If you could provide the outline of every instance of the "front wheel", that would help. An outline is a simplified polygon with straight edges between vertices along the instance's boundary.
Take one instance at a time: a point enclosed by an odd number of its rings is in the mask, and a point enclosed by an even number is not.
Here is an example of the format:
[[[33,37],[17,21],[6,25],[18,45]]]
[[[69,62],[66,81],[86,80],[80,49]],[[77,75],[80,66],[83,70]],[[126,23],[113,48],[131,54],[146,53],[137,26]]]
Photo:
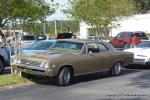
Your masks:
[[[122,71],[123,64],[120,62],[116,62],[112,67],[110,71],[110,75],[115,76],[120,75]]]
[[[1,58],[0,61],[0,73],[1,75],[4,71],[4,66],[5,68],[4,63],[4,62]]]
[[[59,73],[57,77],[58,83],[58,85],[63,86],[68,86],[70,84],[71,78],[72,74],[71,76],[71,72],[70,68],[66,67],[62,69]]]

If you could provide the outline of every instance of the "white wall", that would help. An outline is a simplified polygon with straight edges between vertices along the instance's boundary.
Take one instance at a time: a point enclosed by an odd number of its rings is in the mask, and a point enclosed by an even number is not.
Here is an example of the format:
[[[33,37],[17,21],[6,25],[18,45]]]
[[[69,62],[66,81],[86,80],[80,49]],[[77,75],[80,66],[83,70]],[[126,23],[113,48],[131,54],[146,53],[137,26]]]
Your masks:
[[[143,14],[139,15],[136,15],[125,18],[124,19],[117,22],[119,25],[117,28],[114,28],[110,31],[112,32],[112,36],[114,36],[120,32],[123,31],[143,31],[147,33],[150,33],[150,14]],[[87,38],[88,34],[88,28],[92,28],[84,22],[80,22],[80,36],[83,38]]]
[[[112,31],[112,36],[114,36],[120,32],[123,31],[143,31],[147,33],[150,33],[150,14],[143,14],[141,15],[137,15],[129,17],[119,21],[117,22],[120,24],[117,28],[113,28]]]
[[[88,36],[88,28],[90,28],[90,26],[84,22],[82,20],[80,23],[80,37],[84,39],[86,39]]]

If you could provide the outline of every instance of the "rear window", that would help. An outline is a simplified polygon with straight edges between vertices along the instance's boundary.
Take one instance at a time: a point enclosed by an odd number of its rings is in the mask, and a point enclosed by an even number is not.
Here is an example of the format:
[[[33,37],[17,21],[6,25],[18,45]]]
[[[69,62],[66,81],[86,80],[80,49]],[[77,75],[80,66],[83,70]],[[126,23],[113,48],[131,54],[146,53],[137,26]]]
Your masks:
[[[143,37],[146,37],[146,34],[145,33],[141,33],[142,38]]]
[[[57,38],[58,39],[68,39],[72,38],[73,34],[74,33],[58,33]]]
[[[146,37],[146,34],[144,33],[134,33],[134,36],[139,37]]]
[[[34,36],[22,36],[22,40],[35,40]]]

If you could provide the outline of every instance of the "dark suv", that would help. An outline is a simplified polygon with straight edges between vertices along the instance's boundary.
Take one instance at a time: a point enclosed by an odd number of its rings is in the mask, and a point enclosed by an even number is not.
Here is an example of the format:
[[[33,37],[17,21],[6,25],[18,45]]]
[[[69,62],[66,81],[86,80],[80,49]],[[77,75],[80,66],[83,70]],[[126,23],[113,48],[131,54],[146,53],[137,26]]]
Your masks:
[[[140,31],[136,31],[134,32],[121,32],[114,37],[111,42],[114,47],[119,48],[127,48],[131,45],[134,44],[135,45],[139,44],[141,39],[145,40],[149,39],[148,38],[144,32]],[[137,39],[134,39],[135,38]]]

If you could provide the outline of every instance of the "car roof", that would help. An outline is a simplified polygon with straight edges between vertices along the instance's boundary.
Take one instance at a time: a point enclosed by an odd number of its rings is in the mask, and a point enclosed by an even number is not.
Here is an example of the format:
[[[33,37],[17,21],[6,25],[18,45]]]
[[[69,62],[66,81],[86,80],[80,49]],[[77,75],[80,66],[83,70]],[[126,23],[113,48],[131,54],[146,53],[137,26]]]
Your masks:
[[[50,40],[40,40],[36,42],[48,42],[57,41],[57,39],[52,39]]]
[[[104,43],[104,42],[100,40],[96,40],[84,39],[57,39],[60,41],[68,41],[72,42],[85,43],[89,43],[93,42],[98,43]]]

